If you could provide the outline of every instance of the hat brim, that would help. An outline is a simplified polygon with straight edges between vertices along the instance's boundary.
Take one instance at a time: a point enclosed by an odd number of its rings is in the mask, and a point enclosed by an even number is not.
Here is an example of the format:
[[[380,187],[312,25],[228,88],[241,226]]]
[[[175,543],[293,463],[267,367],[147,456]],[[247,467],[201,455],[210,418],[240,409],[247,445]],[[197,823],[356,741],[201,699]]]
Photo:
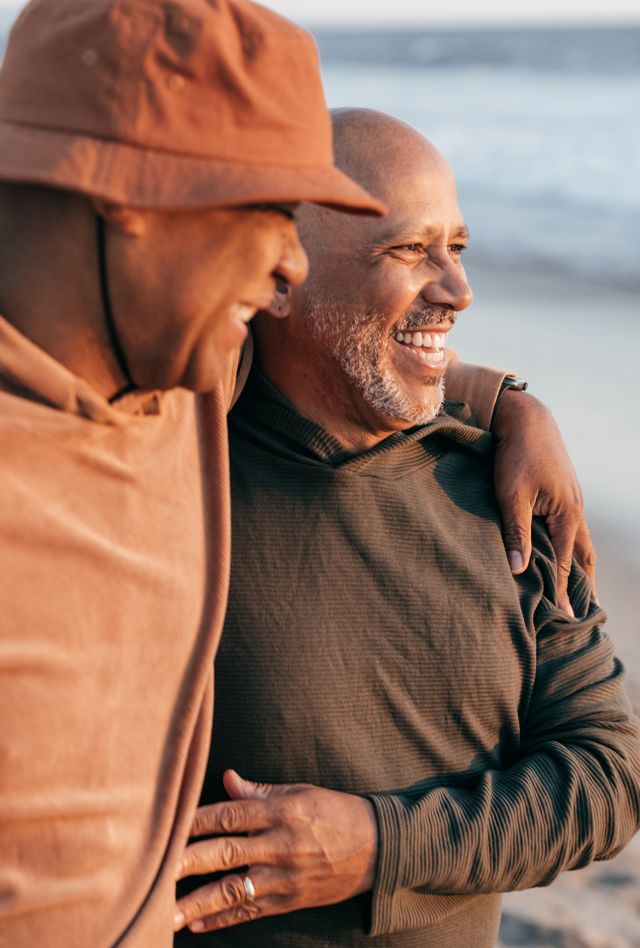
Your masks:
[[[155,150],[68,133],[20,125],[2,121],[0,125],[0,180],[44,185],[72,190],[86,195],[137,208],[175,210],[202,207],[219,207],[271,202],[310,202],[348,213],[379,216],[387,212],[386,206],[334,166],[272,166],[253,162],[241,163],[206,157],[196,157]]]

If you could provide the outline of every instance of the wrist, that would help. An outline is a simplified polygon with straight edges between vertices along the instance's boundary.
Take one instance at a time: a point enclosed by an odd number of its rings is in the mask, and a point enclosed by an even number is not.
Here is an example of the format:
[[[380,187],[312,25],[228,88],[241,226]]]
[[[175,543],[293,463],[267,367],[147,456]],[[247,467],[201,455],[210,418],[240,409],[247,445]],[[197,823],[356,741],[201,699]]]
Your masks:
[[[513,375],[506,375],[500,385],[496,398],[492,414],[490,425],[490,430],[493,430],[497,413],[506,396],[508,402],[514,397],[521,395],[528,387],[528,382]]]

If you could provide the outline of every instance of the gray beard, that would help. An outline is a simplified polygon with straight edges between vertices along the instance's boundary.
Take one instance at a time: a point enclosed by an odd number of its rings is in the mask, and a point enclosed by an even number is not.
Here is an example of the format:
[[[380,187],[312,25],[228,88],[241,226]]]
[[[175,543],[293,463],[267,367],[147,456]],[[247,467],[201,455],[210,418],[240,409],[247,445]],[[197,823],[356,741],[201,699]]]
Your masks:
[[[439,414],[444,396],[444,384],[442,379],[425,379],[425,387],[430,389],[428,401],[417,403],[410,400],[402,390],[387,363],[391,340],[383,326],[385,322],[383,317],[374,312],[353,311],[349,313],[330,303],[311,301],[307,298],[303,309],[306,327],[315,340],[338,364],[368,406],[388,417],[418,425],[428,424]],[[440,324],[444,321],[442,308],[405,313],[401,324],[407,329]],[[436,386],[438,390],[437,397],[433,398]],[[451,321],[452,315],[447,312],[447,319]]]

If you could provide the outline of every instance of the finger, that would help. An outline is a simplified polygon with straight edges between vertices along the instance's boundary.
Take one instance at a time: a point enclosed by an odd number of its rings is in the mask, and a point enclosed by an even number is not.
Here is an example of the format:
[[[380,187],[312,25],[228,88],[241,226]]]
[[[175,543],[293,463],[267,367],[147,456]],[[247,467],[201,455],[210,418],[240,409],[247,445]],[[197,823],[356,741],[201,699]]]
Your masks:
[[[551,516],[547,517],[547,526],[551,542],[556,555],[557,603],[560,608],[573,618],[574,614],[568,595],[568,582],[571,570],[574,546],[578,525],[575,517],[567,515],[560,515],[556,517]]]
[[[268,860],[268,848],[265,844],[265,836],[263,834],[256,836],[244,837],[224,836],[191,844],[186,847],[179,865],[176,880],[195,875],[200,875],[223,871],[228,871],[246,866],[253,862],[262,863]]]
[[[199,934],[213,931],[252,921],[265,915],[274,914],[269,910],[267,900],[257,900],[227,911],[194,920],[188,927],[194,933]]]
[[[531,554],[531,527],[533,512],[533,506],[528,500],[520,495],[513,494],[503,495],[497,498],[499,503],[503,527],[503,540],[507,554],[511,571],[515,575],[522,573],[528,566]]]
[[[197,808],[191,830],[191,836],[199,836],[219,834],[225,834],[229,835],[268,829],[273,825],[273,804],[269,804],[260,800],[234,800],[205,806]]]
[[[305,785],[301,784],[272,784],[247,780],[240,776],[235,770],[229,769],[223,774],[223,783],[226,791],[231,799],[261,799],[265,800],[274,797],[290,795],[302,789]]]
[[[255,898],[250,898],[244,884],[244,876],[237,873],[230,873],[222,878],[207,884],[186,895],[177,902],[174,917],[174,932],[186,925],[190,926],[197,919],[215,916],[223,912],[235,912],[241,908],[250,907],[255,904]],[[254,885],[256,894],[261,898],[271,894],[269,880],[270,870],[264,870],[259,867],[251,867],[249,874]]]
[[[223,776],[223,782],[225,790],[231,799],[265,799],[272,795],[274,791],[274,785],[266,783],[259,783],[243,779],[234,769],[226,770]]]
[[[596,553],[588,526],[586,521],[583,517],[578,527],[575,538],[574,551],[575,558],[586,574],[590,582],[592,589],[594,598],[598,603],[598,597],[596,583]]]

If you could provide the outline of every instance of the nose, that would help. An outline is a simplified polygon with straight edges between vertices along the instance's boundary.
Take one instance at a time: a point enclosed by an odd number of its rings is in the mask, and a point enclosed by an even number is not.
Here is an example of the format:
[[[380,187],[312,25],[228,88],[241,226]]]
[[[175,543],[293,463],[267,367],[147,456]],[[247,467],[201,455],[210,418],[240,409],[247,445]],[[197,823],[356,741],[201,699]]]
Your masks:
[[[473,298],[473,293],[467,279],[464,269],[460,263],[449,259],[449,262],[441,267],[436,279],[430,279],[423,288],[421,294],[424,300],[430,304],[446,306],[456,311],[462,311],[469,306]]]
[[[275,275],[291,286],[297,286],[304,282],[308,274],[309,265],[307,256],[299,238],[295,223],[290,221],[283,236],[280,256],[275,268]]]

